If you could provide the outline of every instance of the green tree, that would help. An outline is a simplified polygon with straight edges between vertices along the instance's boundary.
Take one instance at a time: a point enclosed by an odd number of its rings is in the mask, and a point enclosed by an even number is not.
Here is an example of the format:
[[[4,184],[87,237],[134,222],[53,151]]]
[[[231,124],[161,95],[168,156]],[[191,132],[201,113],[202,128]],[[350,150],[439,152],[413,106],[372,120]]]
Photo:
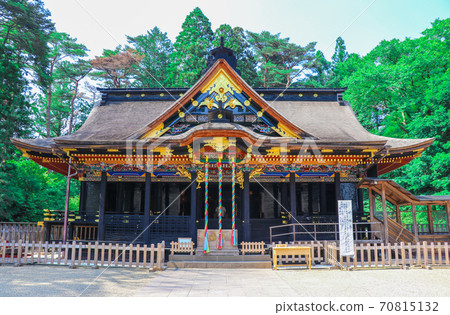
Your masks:
[[[76,39],[71,38],[67,33],[51,32],[49,39],[49,45],[50,49],[48,55],[49,62],[48,77],[48,82],[46,85],[46,96],[47,104],[45,113],[46,121],[46,137],[49,138],[53,135],[51,134],[52,122],[52,107],[53,85],[55,80],[61,80],[61,78],[55,77],[55,72],[62,61],[68,59],[74,60],[76,63],[78,59],[87,56],[87,48],[82,44],[76,42]],[[58,118],[56,121],[59,122]]]
[[[237,60],[237,67],[241,72],[241,77],[249,84],[254,87],[262,86],[262,80],[257,74],[257,62],[254,53],[245,33],[245,31],[240,27],[236,27],[232,28],[229,24],[221,24],[214,34],[213,46],[218,47],[220,44],[220,38],[224,37],[224,46],[233,50]]]
[[[5,173],[6,169],[1,170],[2,167],[9,168],[4,162],[14,154],[14,148],[9,141],[9,137],[17,137],[29,135],[30,125],[31,106],[29,102],[31,91],[30,80],[44,84],[47,78],[46,73],[47,40],[50,32],[53,31],[53,25],[49,18],[50,14],[44,7],[41,1],[9,0],[2,0],[0,4],[0,109],[0,171]]]
[[[315,54],[315,47],[316,43],[312,42],[303,47],[294,43],[289,42],[289,38],[281,38],[279,33],[274,35],[264,30],[261,34],[249,32],[249,40],[252,44],[259,62],[264,87],[288,87],[296,80],[301,77],[308,77],[311,75],[309,70],[314,66]]]
[[[137,69],[136,79],[133,84],[134,86],[143,87],[162,87],[168,85],[168,76],[170,61],[171,63],[170,57],[173,52],[173,45],[166,33],[161,32],[158,27],[154,27],[151,31],[147,31],[146,34],[133,37],[128,36],[127,38],[133,49],[137,51],[137,53],[143,56],[142,61],[138,64],[134,65]]]
[[[175,87],[188,87],[194,84],[201,76],[202,71],[205,69],[209,50],[212,49],[213,33],[210,22],[200,9],[197,7],[188,15],[182,25],[182,30],[177,37],[174,46],[174,51],[171,57],[169,84]]]
[[[350,55],[348,59],[337,66],[344,75],[341,85],[348,86],[345,96],[352,104],[358,115],[359,119],[366,128],[373,132],[386,136],[405,138],[435,138],[434,144],[418,158],[388,175],[402,185],[416,193],[434,194],[438,193],[449,194],[450,190],[450,78],[449,72],[450,48],[450,19],[436,20],[431,27],[423,32],[421,37],[414,39],[383,41],[368,54],[362,58]]]

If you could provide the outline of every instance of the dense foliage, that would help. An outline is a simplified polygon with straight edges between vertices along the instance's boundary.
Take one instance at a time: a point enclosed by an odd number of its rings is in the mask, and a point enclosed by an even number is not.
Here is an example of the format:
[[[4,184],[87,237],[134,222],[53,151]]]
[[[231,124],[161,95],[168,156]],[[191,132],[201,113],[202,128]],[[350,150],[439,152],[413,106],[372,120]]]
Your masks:
[[[50,172],[19,154],[8,139],[12,137],[52,137],[68,134],[80,127],[90,111],[97,96],[94,85],[105,87],[189,87],[199,79],[206,65],[209,50],[220,45],[220,37],[224,37],[225,46],[233,49],[238,60],[238,67],[244,80],[254,87],[348,87],[344,97],[351,103],[364,127],[376,134],[402,138],[436,138],[435,143],[418,158],[409,164],[387,175],[415,193],[438,194],[450,194],[450,101],[449,46],[450,20],[437,20],[417,39],[383,41],[365,56],[348,53],[343,38],[337,38],[332,60],[327,60],[322,52],[315,49],[316,42],[307,43],[303,46],[281,36],[265,31],[257,33],[224,24],[213,30],[210,22],[200,9],[196,8],[188,14],[174,43],[157,27],[135,37],[128,36],[128,43],[111,50],[105,49],[102,56],[87,61],[87,48],[69,35],[55,30],[49,14],[40,0],[0,0],[0,220],[40,220],[43,208],[64,209],[65,178],[61,175]],[[72,210],[77,209],[79,184],[73,180],[70,203]]]

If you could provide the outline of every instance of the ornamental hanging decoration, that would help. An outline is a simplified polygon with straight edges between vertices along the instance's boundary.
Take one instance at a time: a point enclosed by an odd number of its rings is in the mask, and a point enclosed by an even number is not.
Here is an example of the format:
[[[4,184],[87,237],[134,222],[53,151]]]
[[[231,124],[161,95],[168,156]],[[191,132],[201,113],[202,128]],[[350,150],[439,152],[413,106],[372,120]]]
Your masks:
[[[204,247],[203,252],[204,254],[209,253],[208,234],[208,158],[206,158],[205,169],[205,220],[204,239]]]
[[[218,249],[222,249],[223,247],[222,227],[222,183],[223,179],[222,166],[221,159],[219,159],[218,166],[219,179],[218,188],[219,192],[218,205],[219,209],[218,213],[219,219],[219,228],[218,245]]]
[[[236,165],[233,157],[232,162],[232,226],[231,241],[231,245],[233,246],[237,246],[237,240],[235,226],[235,219],[236,215],[235,210],[235,183]]]

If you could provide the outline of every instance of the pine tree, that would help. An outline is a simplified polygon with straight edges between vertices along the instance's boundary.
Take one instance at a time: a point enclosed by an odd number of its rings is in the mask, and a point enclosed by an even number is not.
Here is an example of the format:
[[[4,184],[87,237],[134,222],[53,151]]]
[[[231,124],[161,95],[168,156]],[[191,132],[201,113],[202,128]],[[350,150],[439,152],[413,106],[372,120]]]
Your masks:
[[[202,71],[205,70],[207,58],[209,51],[212,47],[213,35],[211,24],[209,20],[197,6],[187,17],[182,25],[182,30],[175,40],[174,47],[174,51],[171,57],[169,84],[175,87],[188,87],[195,83],[201,76]]]
[[[49,138],[53,135],[51,134],[52,124],[52,105],[53,87],[54,81],[60,79],[55,74],[61,62],[66,59],[70,59],[76,61],[83,57],[87,56],[87,49],[83,44],[77,43],[76,39],[71,38],[67,33],[51,32],[49,39],[49,44],[50,50],[48,54],[49,61],[48,78],[48,83],[46,87],[46,98],[47,102],[45,118],[46,116],[46,137]],[[55,122],[59,123],[61,122],[58,118]],[[45,85],[41,88],[45,89]]]
[[[241,75],[244,80],[252,86],[255,87],[262,86],[262,81],[257,74],[257,64],[256,59],[247,38],[244,30],[240,27],[236,27],[232,28],[230,25],[224,24],[215,30],[213,45],[216,47],[220,45],[220,38],[224,36],[224,46],[233,50],[237,60],[237,68],[241,71]]]
[[[91,77],[102,80],[104,85],[110,87],[119,88],[130,87],[135,79],[137,74],[136,66],[140,63],[144,56],[129,48],[127,49],[122,49],[119,45],[115,50],[104,50],[103,55],[92,60],[90,62],[95,71],[91,74]]]
[[[159,88],[167,85],[168,81],[168,76],[170,61],[170,56],[173,52],[173,45],[166,33],[161,32],[158,27],[154,27],[151,31],[147,31],[146,34],[133,37],[128,36],[128,42],[133,46],[131,47],[144,57],[141,62],[135,66],[137,69],[136,79],[133,85],[139,87],[155,87]]]

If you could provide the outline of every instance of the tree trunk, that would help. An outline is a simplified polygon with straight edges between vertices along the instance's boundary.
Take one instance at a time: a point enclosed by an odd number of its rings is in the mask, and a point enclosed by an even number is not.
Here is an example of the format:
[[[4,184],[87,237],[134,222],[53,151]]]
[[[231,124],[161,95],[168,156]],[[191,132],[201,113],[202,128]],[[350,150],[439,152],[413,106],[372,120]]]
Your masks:
[[[50,123],[51,117],[51,108],[52,88],[52,82],[53,70],[56,59],[57,58],[54,58],[51,63],[50,72],[50,80],[47,95],[48,102],[47,100],[46,117],[46,137],[49,138],[51,137],[51,121]]]
[[[72,132],[73,121],[74,113],[74,102],[76,98],[78,89],[79,81],[80,80],[72,80],[75,82],[75,86],[73,95],[70,102],[71,109],[69,122],[69,126],[68,134],[71,134]]]

